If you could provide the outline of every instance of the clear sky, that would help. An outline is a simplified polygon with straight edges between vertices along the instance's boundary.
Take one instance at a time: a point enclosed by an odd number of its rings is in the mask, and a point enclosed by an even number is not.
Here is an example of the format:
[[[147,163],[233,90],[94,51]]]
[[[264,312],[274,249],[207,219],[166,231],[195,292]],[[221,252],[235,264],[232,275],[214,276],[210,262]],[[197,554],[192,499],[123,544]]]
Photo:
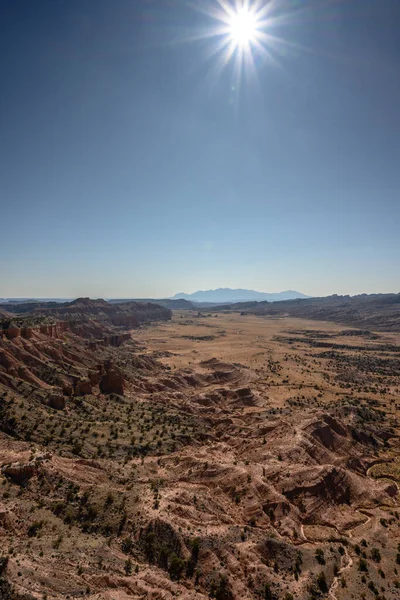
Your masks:
[[[254,63],[245,63],[241,79],[237,79],[235,54],[223,70],[218,70],[222,55],[214,52],[222,37],[201,37],[214,32],[218,22],[205,12],[219,7],[216,0],[0,0],[0,297],[21,296],[64,297],[159,297],[217,287],[239,287],[271,292],[292,288],[308,294],[400,292],[400,0],[281,1],[278,8],[271,5],[261,50],[253,46]]]

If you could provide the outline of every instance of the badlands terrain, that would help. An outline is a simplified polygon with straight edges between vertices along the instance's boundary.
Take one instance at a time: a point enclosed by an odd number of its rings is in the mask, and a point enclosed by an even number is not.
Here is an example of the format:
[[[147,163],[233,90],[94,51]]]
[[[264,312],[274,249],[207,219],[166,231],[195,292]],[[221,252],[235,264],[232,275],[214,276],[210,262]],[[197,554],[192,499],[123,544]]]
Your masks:
[[[32,306],[22,314],[3,309],[0,336],[0,598],[18,600],[76,598],[126,600],[130,598],[235,599],[394,599],[400,597],[400,511],[398,495],[400,480],[400,336],[390,315],[391,329],[355,328],[344,324],[277,314],[251,314],[244,311],[173,311],[152,305],[131,303],[112,307],[103,301],[79,300],[64,306]]]

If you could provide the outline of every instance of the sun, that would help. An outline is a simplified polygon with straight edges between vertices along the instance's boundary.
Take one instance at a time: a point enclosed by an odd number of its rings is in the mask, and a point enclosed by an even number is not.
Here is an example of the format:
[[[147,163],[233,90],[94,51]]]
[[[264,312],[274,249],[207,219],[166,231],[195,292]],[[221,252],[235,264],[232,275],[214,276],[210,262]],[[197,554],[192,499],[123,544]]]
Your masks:
[[[257,15],[245,7],[244,7],[230,15],[229,23],[228,25],[229,35],[233,43],[239,46],[245,46],[257,40],[258,34],[258,24]]]
[[[208,39],[209,47],[206,53],[209,59],[213,58],[213,64],[209,74],[215,75],[215,82],[224,69],[230,64],[234,67],[231,72],[234,82],[231,89],[238,92],[244,79],[247,83],[254,82],[264,66],[271,65],[282,68],[280,62],[281,57],[285,55],[289,49],[293,49],[295,45],[283,38],[281,33],[283,25],[292,23],[301,9],[287,10],[287,3],[282,0],[185,0],[188,4],[191,3],[193,8],[212,22],[199,26],[198,32],[181,41],[193,42]]]

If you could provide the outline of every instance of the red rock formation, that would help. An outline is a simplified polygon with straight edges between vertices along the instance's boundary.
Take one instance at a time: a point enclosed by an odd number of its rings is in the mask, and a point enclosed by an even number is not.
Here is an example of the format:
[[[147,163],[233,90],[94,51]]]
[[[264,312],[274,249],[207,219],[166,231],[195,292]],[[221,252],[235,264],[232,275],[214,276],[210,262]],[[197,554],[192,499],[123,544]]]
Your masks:
[[[72,396],[73,394],[73,388],[71,384],[67,383],[66,382],[63,386],[63,395],[68,396]]]
[[[90,381],[92,386],[98,385],[100,380],[100,374],[98,371],[94,370],[90,370],[88,373],[88,377]]]
[[[75,383],[74,395],[77,396],[81,396],[88,395],[92,393],[92,385],[90,380],[89,379],[85,379],[79,381]]]
[[[48,401],[48,405],[52,408],[56,409],[57,410],[62,410],[64,409],[66,405],[66,401],[65,397],[61,394],[53,394],[49,397]]]
[[[104,366],[105,368],[105,372],[102,376],[100,382],[100,389],[102,393],[109,394],[114,393],[119,395],[123,395],[124,391],[124,380],[122,375],[120,371],[113,365],[112,361],[107,361]]]
[[[44,334],[52,338],[57,338],[64,332],[68,329],[68,324],[65,322],[60,321],[55,324],[52,324],[40,325],[40,333]]]
[[[6,465],[2,468],[2,473],[7,477],[18,483],[21,483],[29,479],[36,474],[37,470],[37,464],[35,460],[26,463],[22,463],[18,462]]]
[[[131,334],[129,333],[122,333],[124,334],[119,334],[109,335],[104,338],[104,345],[109,346],[113,346],[117,347],[121,346],[124,342],[131,339]]]
[[[114,326],[132,328],[137,328],[140,323],[139,318],[135,315],[116,315],[111,318],[111,322]]]
[[[21,329],[18,327],[12,324],[6,329],[5,330],[5,334],[8,339],[13,339],[21,336]]]
[[[30,339],[33,337],[34,333],[34,329],[31,327],[25,327],[21,329],[21,337],[22,337],[26,339]]]

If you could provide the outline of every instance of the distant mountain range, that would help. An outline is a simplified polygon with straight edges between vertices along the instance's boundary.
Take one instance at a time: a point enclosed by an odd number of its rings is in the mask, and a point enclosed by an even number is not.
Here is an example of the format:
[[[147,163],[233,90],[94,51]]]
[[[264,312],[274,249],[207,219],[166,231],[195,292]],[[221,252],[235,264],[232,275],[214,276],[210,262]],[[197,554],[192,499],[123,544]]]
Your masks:
[[[191,294],[179,293],[170,299],[175,300],[184,299],[193,302],[204,303],[202,302],[213,303],[231,303],[247,301],[266,301],[273,302],[285,300],[291,300],[301,298],[309,298],[309,296],[293,290],[284,291],[277,293],[268,293],[245,289],[240,289],[221,288],[213,290],[198,291]]]
[[[127,298],[123,299],[106,299],[109,304],[121,304],[131,302],[147,302],[159,304],[172,310],[205,308],[220,304],[231,304],[239,302],[276,302],[284,300],[304,299],[310,297],[296,291],[290,290],[277,293],[267,293],[244,289],[219,288],[214,290],[200,291],[191,294],[179,293],[171,298],[157,299],[131,299]],[[34,306],[69,303],[72,299],[52,298],[0,298],[0,307],[11,312],[25,312]],[[16,308],[20,305],[19,309]]]

